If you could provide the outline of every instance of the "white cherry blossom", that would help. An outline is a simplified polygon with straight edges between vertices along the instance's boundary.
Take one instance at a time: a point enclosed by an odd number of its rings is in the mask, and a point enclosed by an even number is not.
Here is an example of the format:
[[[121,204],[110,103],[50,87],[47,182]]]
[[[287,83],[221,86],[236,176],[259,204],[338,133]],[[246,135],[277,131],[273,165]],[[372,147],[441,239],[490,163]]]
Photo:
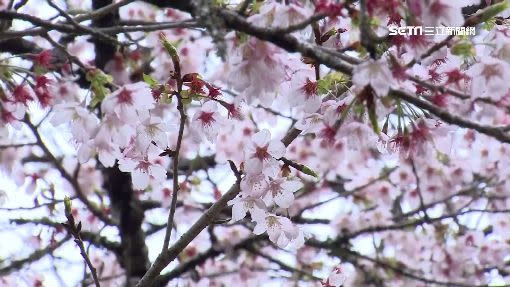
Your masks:
[[[124,151],[124,158],[119,159],[119,169],[124,172],[130,172],[132,177],[133,189],[142,190],[147,188],[151,182],[152,179],[155,186],[163,182],[167,177],[167,173],[166,169],[158,159],[159,157],[157,148],[152,145],[150,145],[146,154],[140,154],[132,153],[132,146]]]
[[[248,211],[252,214],[259,212],[263,212],[266,208],[263,201],[259,199],[252,197],[241,197],[239,196],[228,202],[228,204],[232,206],[232,222],[236,222],[245,218]]]
[[[211,142],[215,142],[220,128],[225,125],[225,119],[218,111],[216,102],[212,101],[206,101],[202,106],[199,111],[195,113],[192,120],[191,129],[195,140],[199,142],[203,136],[204,137]]]
[[[294,192],[300,189],[303,185],[302,183],[296,180],[289,180],[285,178],[280,177],[280,178],[269,179],[266,184],[265,193],[264,199],[267,205],[274,201],[279,207],[284,208],[289,208],[294,200]]]
[[[497,101],[504,97],[509,92],[510,86],[510,65],[507,63],[498,59],[487,56],[480,58],[480,62],[476,63],[468,70],[467,74],[472,78],[471,87],[472,88],[471,93],[474,98],[478,98],[487,97]]]
[[[253,232],[258,235],[263,233],[267,231],[270,240],[274,243],[281,248],[284,248],[292,242],[299,246],[304,242],[302,230],[301,232],[298,227],[293,224],[288,218],[274,215],[269,213],[265,212],[258,211],[251,214],[252,218],[256,223],[256,225]]]
[[[136,142],[139,149],[143,151],[148,149],[149,145],[154,141],[159,148],[164,149],[168,146],[168,138],[166,132],[168,131],[168,127],[161,118],[154,116],[149,116],[138,125],[136,129]]]
[[[253,174],[262,173],[269,176],[275,176],[279,169],[279,164],[277,160],[285,155],[286,148],[282,142],[278,140],[271,140],[271,135],[268,129],[264,129],[252,136],[252,142],[247,145],[244,150],[245,156],[245,169],[248,174]]]
[[[147,84],[143,82],[138,82],[138,83],[126,85],[120,88],[104,99],[101,105],[101,108],[104,113],[113,113],[126,123],[134,122],[138,118],[136,112],[139,111],[145,111],[154,107],[154,100]]]
[[[376,60],[370,59],[354,67],[352,81],[355,86],[360,90],[369,84],[373,89],[378,97],[386,96],[389,91],[394,85],[394,79],[386,61],[387,60],[382,59]]]

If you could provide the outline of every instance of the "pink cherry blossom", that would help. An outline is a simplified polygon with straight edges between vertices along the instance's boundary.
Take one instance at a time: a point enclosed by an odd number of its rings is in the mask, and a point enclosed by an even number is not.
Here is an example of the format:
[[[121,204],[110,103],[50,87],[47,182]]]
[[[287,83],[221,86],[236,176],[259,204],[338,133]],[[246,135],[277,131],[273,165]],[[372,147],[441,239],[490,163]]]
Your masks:
[[[354,67],[352,82],[357,88],[361,90],[364,86],[370,85],[379,97],[385,96],[394,85],[394,79],[384,59],[374,60],[370,59]]]
[[[274,2],[269,2],[260,8],[260,12],[250,17],[248,21],[252,22],[258,26],[267,27],[285,27],[296,24],[312,16],[313,12],[311,6],[307,7],[302,7],[298,2],[287,5],[282,4]]]
[[[479,63],[474,64],[468,71],[468,75],[473,79],[471,85],[472,89],[471,93],[474,98],[485,97],[491,98],[497,101],[507,94],[510,88],[510,83],[509,85],[510,77],[509,66],[506,62],[490,57],[482,57]]]
[[[451,2],[443,0],[433,0],[428,5],[424,5],[424,9],[422,17],[425,25],[435,27],[446,26],[457,27],[462,25],[464,21],[461,11],[461,8],[470,4],[463,3]]]
[[[252,214],[258,212],[262,212],[265,210],[265,206],[262,200],[252,197],[237,197],[229,202],[229,205],[232,205],[232,220],[233,222],[241,220],[245,218],[248,211]]]
[[[132,122],[137,116],[136,111],[144,111],[154,107],[154,101],[148,85],[143,82],[139,82],[134,84],[128,84],[117,90],[107,97],[101,104],[101,108],[104,113],[110,114],[114,114],[126,123]]]
[[[218,135],[219,129],[225,125],[226,121],[224,117],[218,112],[217,105],[214,101],[208,101],[203,104],[200,110],[196,112],[193,118],[191,126],[194,134],[198,142],[203,135],[208,141],[215,142]]]
[[[318,83],[315,78],[314,73],[310,70],[300,70],[295,72],[291,79],[287,84],[288,94],[287,96],[288,98],[287,102],[292,106],[297,106],[301,107],[307,113],[313,113],[317,111],[320,107],[322,102],[320,97],[318,93]]]
[[[71,133],[73,134],[74,139],[81,143],[89,140],[96,129],[99,119],[92,113],[85,108],[80,105],[76,103],[62,103],[55,106],[55,111],[51,119],[51,123],[56,126],[64,124],[70,124]]]
[[[106,167],[112,167],[115,163],[116,159],[120,157],[120,151],[119,147],[112,142],[111,136],[106,128],[102,127],[98,129],[98,130],[93,139],[83,143],[80,147],[78,151],[78,158],[81,164],[82,163],[88,162],[91,157],[97,154],[100,162]]]
[[[132,177],[133,189],[142,190],[148,187],[151,182],[155,185],[161,184],[167,178],[167,172],[162,162],[158,161],[158,152],[156,147],[150,145],[148,148],[147,154],[140,154],[132,153],[130,148],[124,151],[124,158],[119,158],[119,169],[124,172],[130,172]]]
[[[151,145],[153,141],[159,148],[163,149],[168,146],[168,142],[166,133],[168,130],[168,128],[161,118],[154,116],[149,116],[137,126],[136,131],[137,133],[136,138],[139,149],[143,151],[148,149],[149,145]]]
[[[3,125],[7,125],[8,124],[18,129],[21,127],[20,122],[25,114],[25,109],[23,105],[10,102],[6,102],[1,105],[0,106],[0,121]]]
[[[281,51],[275,46],[259,40],[255,38],[250,38],[242,47],[240,54],[235,57],[229,68],[229,75],[227,82],[235,89],[241,92],[248,103],[259,102],[266,106],[270,106],[273,100],[271,94],[283,81],[285,77],[285,71],[280,64],[281,63],[280,54]]]
[[[286,247],[289,243],[293,242],[298,245],[302,245],[303,240],[303,234],[288,218],[274,215],[261,211],[256,212],[252,213],[252,218],[257,224],[255,227],[253,232],[256,234],[261,234],[267,231],[270,240],[277,245],[282,248]]]
[[[341,265],[337,265],[330,274],[325,282],[321,282],[324,287],[342,287],[345,282],[347,278],[343,269]]]
[[[265,192],[266,194],[264,198],[266,203],[270,203],[274,201],[279,207],[286,208],[290,207],[294,200],[294,192],[295,192],[302,187],[302,183],[298,181],[294,180],[289,180],[285,178],[275,178],[273,179],[269,179],[265,188]],[[271,204],[267,204],[268,206]]]
[[[247,145],[244,150],[245,160],[245,169],[248,174],[253,174],[262,173],[269,176],[275,176],[279,169],[279,164],[277,160],[285,155],[285,147],[281,141],[277,140],[271,140],[271,133],[266,129],[260,131],[252,136],[252,142]]]
[[[154,5],[138,1],[115,1],[112,7],[71,0],[61,3],[0,0],[0,53],[0,204],[2,245],[1,249],[0,286],[53,286],[58,284],[116,286],[209,286],[356,287],[497,286],[510,284],[510,230],[510,37],[508,1],[386,0],[346,1],[329,0],[243,1],[203,1],[166,1],[168,5]],[[445,27],[445,31],[463,35],[388,35],[391,26]],[[69,13],[80,25],[61,19]]]

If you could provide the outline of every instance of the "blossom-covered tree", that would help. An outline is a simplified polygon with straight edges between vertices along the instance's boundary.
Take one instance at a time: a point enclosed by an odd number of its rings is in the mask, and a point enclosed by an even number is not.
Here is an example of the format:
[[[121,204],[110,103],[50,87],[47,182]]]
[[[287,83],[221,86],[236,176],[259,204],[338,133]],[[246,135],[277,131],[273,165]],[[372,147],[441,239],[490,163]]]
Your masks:
[[[482,0],[284,0],[207,1],[203,0],[65,0],[0,0],[0,286],[355,286],[510,286],[510,51],[510,1]],[[412,26],[450,32],[445,34],[390,33],[392,28]]]

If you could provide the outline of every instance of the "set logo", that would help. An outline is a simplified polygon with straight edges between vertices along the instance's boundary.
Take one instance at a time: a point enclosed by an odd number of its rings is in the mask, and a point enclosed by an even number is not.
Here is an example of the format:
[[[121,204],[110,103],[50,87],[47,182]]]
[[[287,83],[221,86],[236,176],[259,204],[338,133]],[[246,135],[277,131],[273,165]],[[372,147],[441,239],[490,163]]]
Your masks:
[[[443,36],[460,35],[476,35],[476,27],[448,27],[442,26],[443,27],[422,26],[403,26],[401,27],[393,25],[389,27],[389,35],[392,36],[401,35],[408,36],[425,35],[430,36],[439,35]]]

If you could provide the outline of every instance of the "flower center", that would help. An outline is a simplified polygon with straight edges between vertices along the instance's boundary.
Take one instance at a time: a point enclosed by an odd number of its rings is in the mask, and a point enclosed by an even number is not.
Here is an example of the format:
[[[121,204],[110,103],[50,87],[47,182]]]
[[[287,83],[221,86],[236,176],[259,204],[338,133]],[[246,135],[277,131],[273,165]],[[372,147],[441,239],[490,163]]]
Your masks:
[[[117,97],[117,100],[119,104],[127,104],[132,105],[133,103],[132,92],[124,88],[120,92]]]
[[[274,197],[278,195],[278,193],[281,193],[282,191],[281,183],[280,182],[272,181],[269,185],[269,189]]]
[[[307,78],[305,83],[302,87],[301,89],[305,94],[307,97],[308,98],[313,97],[311,96],[317,95],[317,83],[316,81],[312,81],[308,78]]]
[[[142,160],[141,162],[140,160],[136,168],[137,169],[141,170],[143,172],[148,174],[150,169],[151,164],[150,163],[148,160]]]
[[[257,158],[262,161],[270,157],[270,155],[267,150],[268,149],[268,145],[267,145],[263,147],[258,146],[257,145],[256,150],[253,156],[253,157]]]
[[[203,125],[206,126],[210,125],[214,122],[215,122],[214,116],[214,112],[201,112],[201,113],[198,118],[201,122],[202,120]]]
[[[485,78],[488,81],[495,77],[499,77],[500,78],[502,77],[497,64],[494,64],[490,65],[486,65],[483,70],[482,73],[482,74]]]

